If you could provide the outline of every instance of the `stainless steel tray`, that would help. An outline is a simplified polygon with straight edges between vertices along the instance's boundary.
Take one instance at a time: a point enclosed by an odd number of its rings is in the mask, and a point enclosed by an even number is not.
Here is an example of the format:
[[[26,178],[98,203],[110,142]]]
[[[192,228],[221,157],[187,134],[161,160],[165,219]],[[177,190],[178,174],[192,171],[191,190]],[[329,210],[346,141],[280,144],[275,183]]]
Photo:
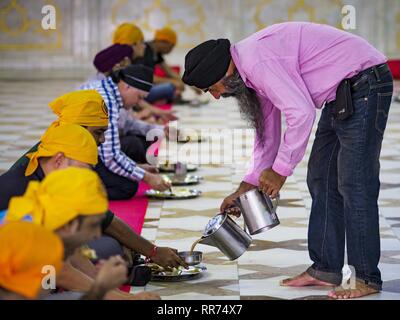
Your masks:
[[[177,176],[174,174],[167,174],[163,175],[164,179],[171,182],[172,186],[183,186],[199,184],[202,177],[195,175],[190,175],[188,174],[182,178]]]
[[[170,200],[177,200],[190,199],[199,197],[202,193],[201,191],[192,189],[183,188],[188,193],[185,195],[179,195],[179,193],[183,193],[183,191],[181,187],[181,189],[175,188],[175,190],[173,189],[174,194],[171,194],[169,190],[162,192],[151,189],[146,191],[145,195],[151,198],[157,199]]]
[[[199,265],[195,266],[190,266],[188,270],[184,269],[179,269],[179,275],[177,272],[173,273],[174,272],[158,271],[152,271],[152,274],[151,281],[164,282],[175,282],[186,281],[196,279],[201,276],[203,272],[207,270],[207,268],[203,265]]]

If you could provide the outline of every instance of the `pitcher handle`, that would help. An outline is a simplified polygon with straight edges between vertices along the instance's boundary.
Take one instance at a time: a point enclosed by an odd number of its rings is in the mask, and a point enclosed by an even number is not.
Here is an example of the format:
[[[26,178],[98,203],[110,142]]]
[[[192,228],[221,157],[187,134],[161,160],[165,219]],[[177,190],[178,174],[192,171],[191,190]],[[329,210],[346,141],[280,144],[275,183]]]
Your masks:
[[[243,228],[246,233],[248,233],[247,230],[247,226],[244,220],[243,222],[244,228]],[[228,214],[226,211],[226,210],[222,213],[224,214],[231,219],[232,219],[232,215]],[[235,216],[236,219],[240,218],[236,216]],[[231,206],[230,208],[232,208]],[[240,210],[240,207],[239,208]]]
[[[273,202],[273,208],[275,212],[277,208],[279,203],[280,197],[280,193],[278,193],[276,197],[273,199],[271,199],[272,204]]]
[[[269,209],[271,209],[275,212],[276,212],[276,208],[277,209],[280,197],[280,196],[279,192],[275,198],[272,198],[268,195],[261,191],[261,193],[267,201],[268,204],[268,200],[271,202],[272,206],[273,207]]]

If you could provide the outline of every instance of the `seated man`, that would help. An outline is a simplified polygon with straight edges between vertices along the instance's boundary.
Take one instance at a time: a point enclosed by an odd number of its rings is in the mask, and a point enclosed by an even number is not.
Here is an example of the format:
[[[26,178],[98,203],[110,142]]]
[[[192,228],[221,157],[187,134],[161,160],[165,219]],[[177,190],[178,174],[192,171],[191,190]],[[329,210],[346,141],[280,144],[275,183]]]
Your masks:
[[[42,273],[43,267],[48,265],[53,266],[57,276],[61,270],[64,253],[63,245],[61,239],[52,232],[47,230],[43,227],[26,222],[13,222],[0,226],[0,300],[15,300],[38,299],[46,295],[46,291],[42,287],[42,281],[46,274]]]
[[[100,237],[101,233],[100,225],[108,206],[107,197],[100,179],[94,171],[88,169],[71,167],[50,173],[42,182],[31,181],[24,195],[20,197],[15,197],[11,199],[5,218],[6,223],[14,221],[26,220],[41,225],[47,229],[55,232],[64,242],[66,260],[62,271],[56,280],[57,287],[69,290],[87,292],[83,299],[102,299],[108,291],[113,290],[127,281],[127,270],[125,261],[119,256],[112,257],[100,267],[93,279],[75,270],[69,261],[73,254],[82,256],[82,250],[76,250],[91,240]],[[132,298],[120,292],[121,298]],[[117,295],[118,291],[111,294]]]
[[[109,76],[111,72],[121,69],[131,64],[133,59],[133,50],[132,46],[127,45],[123,44],[114,44],[104,49],[97,53],[94,59],[93,64],[97,71],[96,75],[89,77],[85,84],[87,84],[95,81],[102,80],[108,76]]]
[[[133,46],[134,52],[133,63],[138,64],[143,64],[153,69],[160,59],[158,55],[159,52],[154,52],[152,48],[148,44],[144,42],[144,37],[143,33],[139,27],[132,23],[124,23],[119,25],[115,31],[113,37],[113,44],[119,43],[120,44],[127,44]],[[155,76],[155,86],[152,87],[146,100],[148,103],[155,103],[156,101],[163,100],[170,102],[174,99],[176,89],[179,88],[183,90],[183,84],[179,78],[172,81],[164,81],[166,80]],[[165,48],[162,46],[162,53],[164,53]],[[157,45],[157,50],[160,48]],[[155,53],[157,56],[153,57]],[[176,41],[176,34],[175,39]]]
[[[122,151],[131,159],[140,164],[144,164],[147,162],[146,157],[146,152],[152,143],[146,141],[146,136],[147,132],[153,129],[165,130],[168,134],[168,128],[160,125],[151,125],[146,122],[137,120],[131,112],[132,110],[121,109],[118,125],[120,134],[121,146]],[[130,61],[129,57],[132,55],[132,48],[127,45],[114,44],[97,54],[94,60],[94,64],[99,72],[103,72],[104,78],[111,75],[111,72],[121,69],[121,67],[127,64],[126,61]],[[177,119],[171,111],[165,111],[151,105],[141,100],[139,103],[143,102],[146,107],[139,115],[146,113],[148,118],[148,116],[160,118],[164,122]],[[89,82],[81,86],[81,89],[91,89],[96,87],[97,82]]]
[[[54,100],[50,105],[51,109],[57,114],[59,118],[43,136],[40,143],[40,154],[35,155],[36,170],[29,175],[25,174],[31,159],[25,155],[10,169],[0,177],[0,211],[7,208],[11,197],[23,195],[30,180],[40,181],[50,172],[70,166],[89,166],[97,163],[97,148],[92,136],[98,143],[104,140],[104,122],[108,122],[108,116],[104,113],[108,110],[103,107],[103,100],[99,94],[94,91],[79,91],[66,94]],[[103,223],[103,230],[106,235],[97,241],[104,252],[98,252],[100,256],[107,257],[110,248],[120,251],[121,245],[146,256],[151,256],[153,261],[165,267],[180,265],[176,262],[180,260],[174,249],[166,247],[157,247],[136,233],[124,222],[108,210]],[[30,152],[39,151],[36,145]],[[78,129],[74,125],[71,129],[71,123],[79,124]],[[90,153],[92,155],[83,157],[84,153]],[[88,130],[81,130],[84,126]],[[95,151],[90,151],[92,147]],[[92,241],[91,245],[96,245]]]
[[[80,88],[88,88],[90,83],[98,80],[102,80],[111,75],[112,72],[122,69],[131,64],[133,52],[132,46],[125,44],[118,44],[118,43],[110,46],[96,54],[93,63],[98,72],[95,78],[93,77],[83,85]],[[169,110],[163,110],[150,104],[142,99],[137,107],[141,110],[137,115],[138,119],[144,120],[151,119],[158,119],[164,123],[172,120],[176,120],[178,118]]]
[[[100,156],[101,162],[97,165],[96,170],[102,179],[106,187],[109,199],[114,200],[120,200],[129,198],[120,188],[119,182],[122,177],[135,182],[142,180],[148,184],[154,189],[161,191],[167,190],[170,186],[159,174],[155,174],[145,170],[149,167],[141,168],[128,156],[122,151],[122,143],[119,133],[119,129],[120,109],[130,109],[140,101],[144,99],[152,86],[152,81],[153,77],[152,70],[142,65],[132,65],[114,73],[109,77],[101,81],[92,84],[90,88],[98,91],[102,96],[108,109],[110,117],[109,128],[106,133],[106,141],[100,147]],[[146,135],[148,131],[158,127],[149,127],[148,125],[137,122],[135,125],[142,134]],[[164,135],[161,129],[158,135]]]
[[[139,27],[132,23],[121,23],[116,29],[113,34],[112,44],[116,44],[125,45],[131,46],[133,50],[132,59],[139,58],[143,57],[145,49],[144,36],[142,31]]]

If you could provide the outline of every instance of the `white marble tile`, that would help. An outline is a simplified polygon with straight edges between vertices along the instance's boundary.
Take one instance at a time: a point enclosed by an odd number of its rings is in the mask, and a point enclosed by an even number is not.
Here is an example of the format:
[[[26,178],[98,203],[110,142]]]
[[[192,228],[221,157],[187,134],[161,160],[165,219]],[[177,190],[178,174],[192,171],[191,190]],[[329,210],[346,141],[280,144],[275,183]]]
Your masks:
[[[311,287],[297,288],[283,287],[279,285],[280,281],[287,277],[284,276],[267,279],[247,280],[239,280],[239,283],[241,296],[266,296],[279,298],[284,299],[294,299],[309,296],[326,296],[328,289],[319,287]]]
[[[252,251],[248,251],[243,254],[239,259],[239,265],[252,264],[258,264],[265,265],[273,267],[288,267],[300,264],[312,264],[309,258],[308,251],[302,251],[283,249],[271,249],[269,250],[265,250],[262,252]]]

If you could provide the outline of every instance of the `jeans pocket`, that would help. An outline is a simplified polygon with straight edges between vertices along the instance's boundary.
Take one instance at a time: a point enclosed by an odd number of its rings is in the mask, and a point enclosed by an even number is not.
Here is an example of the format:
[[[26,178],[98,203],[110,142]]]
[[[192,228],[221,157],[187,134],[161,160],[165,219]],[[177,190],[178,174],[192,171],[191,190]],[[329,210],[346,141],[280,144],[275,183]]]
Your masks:
[[[389,92],[385,93],[377,93],[377,106],[375,123],[375,127],[378,132],[379,132],[383,137],[386,126],[388,118],[389,110],[392,98],[392,92]]]

